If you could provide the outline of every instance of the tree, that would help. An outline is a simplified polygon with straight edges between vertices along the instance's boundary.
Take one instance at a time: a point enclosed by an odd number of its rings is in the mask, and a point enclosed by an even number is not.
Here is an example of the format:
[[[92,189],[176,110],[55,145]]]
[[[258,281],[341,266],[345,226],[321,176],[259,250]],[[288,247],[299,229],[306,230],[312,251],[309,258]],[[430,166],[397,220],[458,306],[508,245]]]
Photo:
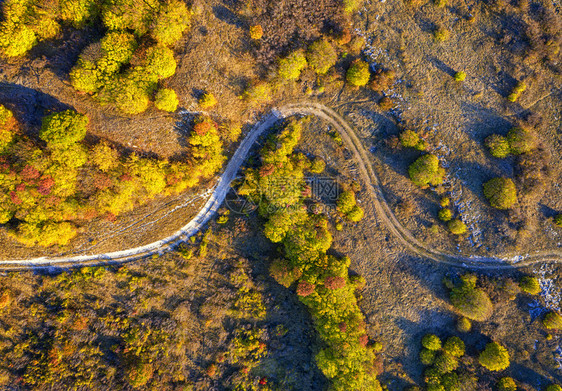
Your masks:
[[[103,141],[96,144],[90,149],[89,154],[90,155],[89,159],[92,164],[98,168],[103,172],[107,172],[112,169],[116,167],[119,163],[119,155],[118,151],[111,147],[109,143]]]
[[[414,131],[410,130],[404,130],[404,131],[400,133],[399,138],[402,146],[404,147],[413,148],[417,146],[420,141],[420,138],[418,133]]]
[[[190,19],[190,14],[185,4],[177,0],[168,0],[161,5],[161,6],[150,33],[155,40],[160,43],[166,45],[171,45],[180,39],[185,30],[189,27]]]
[[[476,287],[476,277],[472,275],[463,275],[459,284],[455,285],[451,290],[449,296],[452,304],[461,315],[469,319],[480,321],[484,321],[490,317],[493,309],[492,303],[488,295],[483,291],[477,288]]]
[[[541,290],[540,284],[537,278],[532,276],[524,276],[520,279],[519,284],[519,286],[523,292],[533,295],[540,294]]]
[[[517,201],[517,190],[513,181],[509,178],[497,177],[499,178],[494,178],[485,183],[483,187],[484,196],[489,200],[491,206],[497,209],[510,209]]]
[[[336,51],[332,45],[325,39],[320,39],[309,46],[307,53],[307,59],[308,63],[315,72],[319,74],[325,74],[333,66],[334,66],[337,60],[337,55]]]
[[[408,170],[410,178],[415,185],[422,187],[428,186],[429,185],[436,186],[442,183],[445,172],[443,168],[439,166],[439,160],[435,155],[427,154],[418,158],[415,162],[410,165]]]
[[[455,357],[461,357],[464,355],[465,351],[465,345],[463,341],[459,338],[455,336],[452,336],[447,339],[443,347],[444,352],[445,352]]]
[[[497,386],[498,391],[515,391],[517,390],[517,386],[513,378],[509,377],[503,377],[498,381]]]
[[[158,90],[155,97],[155,106],[159,109],[164,111],[173,112],[176,110],[179,103],[177,96],[174,90],[167,88],[163,88]]]
[[[485,144],[489,149],[491,155],[497,158],[504,158],[508,156],[511,152],[510,146],[508,141],[506,137],[497,134],[493,134],[485,139]]]
[[[83,140],[86,134],[89,121],[87,117],[72,110],[65,110],[67,111],[52,114],[43,118],[42,125],[39,135],[41,139],[47,142],[48,146],[54,148],[65,148],[72,144]]]
[[[491,371],[499,371],[508,368],[510,364],[510,359],[509,354],[506,348],[496,342],[492,342],[487,344],[484,351],[480,353],[478,360],[480,364],[486,368]]]
[[[351,65],[346,74],[346,79],[348,83],[354,86],[358,87],[365,86],[369,82],[370,76],[369,64],[367,62],[360,60],[355,60]]]
[[[426,334],[422,339],[422,346],[432,351],[436,351],[440,349],[441,349],[442,343],[441,345],[441,340],[436,335],[430,334]]]
[[[546,314],[542,322],[545,327],[544,328],[557,330],[562,329],[562,316],[557,312],[552,311]]]
[[[307,62],[305,54],[303,50],[292,51],[288,56],[279,60],[278,71],[279,76],[284,79],[290,80],[294,80],[299,78],[302,70],[307,67]]]
[[[454,219],[448,222],[448,227],[451,233],[452,233],[456,235],[462,235],[466,233],[467,232],[467,228],[466,224],[459,219]]]
[[[510,130],[507,135],[507,140],[509,144],[510,150],[514,155],[519,155],[524,153],[528,153],[536,147],[536,141],[533,133],[527,129],[516,127]]]

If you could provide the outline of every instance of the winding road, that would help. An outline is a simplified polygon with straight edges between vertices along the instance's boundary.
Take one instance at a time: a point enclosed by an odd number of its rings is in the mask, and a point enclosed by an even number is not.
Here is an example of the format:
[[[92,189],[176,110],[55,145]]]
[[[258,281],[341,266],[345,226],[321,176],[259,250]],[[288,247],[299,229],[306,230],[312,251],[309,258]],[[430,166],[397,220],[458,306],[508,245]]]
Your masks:
[[[475,269],[495,269],[524,267],[539,262],[547,261],[558,262],[562,261],[562,250],[556,249],[544,251],[538,251],[524,255],[512,255],[500,257],[463,256],[449,253],[430,247],[418,240],[403,226],[399,222],[386,201],[378,178],[369,162],[369,156],[353,128],[335,111],[319,103],[297,103],[282,106],[274,109],[258,123],[257,123],[243,140],[228,163],[217,184],[209,190],[210,196],[205,204],[193,219],[173,234],[161,240],[142,246],[120,251],[98,254],[63,257],[44,257],[28,259],[0,260],[0,269],[9,270],[41,268],[91,266],[134,261],[171,250],[198,232],[216,213],[230,190],[230,184],[235,178],[241,166],[258,137],[279,120],[294,115],[313,115],[328,122],[339,132],[344,143],[353,155],[361,176],[371,196],[377,215],[394,235],[404,246],[417,255],[437,262],[459,267]]]

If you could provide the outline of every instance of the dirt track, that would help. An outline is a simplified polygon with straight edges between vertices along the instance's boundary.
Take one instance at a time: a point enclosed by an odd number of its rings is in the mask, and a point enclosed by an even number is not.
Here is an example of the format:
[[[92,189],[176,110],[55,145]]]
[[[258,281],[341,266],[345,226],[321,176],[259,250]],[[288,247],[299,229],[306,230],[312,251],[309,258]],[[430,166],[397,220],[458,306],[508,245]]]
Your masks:
[[[6,270],[37,268],[90,266],[134,261],[170,250],[196,233],[215,215],[230,189],[230,184],[235,177],[247,155],[259,136],[280,119],[297,114],[314,115],[328,122],[338,130],[346,146],[353,154],[359,169],[360,174],[369,191],[378,216],[403,245],[419,256],[454,266],[475,269],[494,269],[524,267],[538,262],[549,261],[558,262],[562,261],[562,250],[538,251],[534,253],[522,255],[507,255],[500,257],[470,257],[447,253],[427,246],[418,240],[405,228],[398,221],[385,200],[379,180],[369,162],[367,152],[353,129],[341,116],[331,109],[319,103],[297,103],[287,105],[274,109],[248,133],[228,163],[216,186],[209,190],[210,196],[206,203],[194,218],[173,234],[165,238],[147,245],[115,252],[64,257],[46,257],[16,260],[0,260],[0,268]]]

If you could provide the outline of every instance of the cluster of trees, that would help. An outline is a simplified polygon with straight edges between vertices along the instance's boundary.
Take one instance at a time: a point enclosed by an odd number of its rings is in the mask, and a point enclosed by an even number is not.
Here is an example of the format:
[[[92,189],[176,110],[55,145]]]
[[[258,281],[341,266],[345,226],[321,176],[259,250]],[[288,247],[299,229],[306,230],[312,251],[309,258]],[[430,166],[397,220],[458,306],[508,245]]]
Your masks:
[[[91,94],[102,103],[114,103],[123,113],[136,114],[145,111],[153,99],[157,108],[173,112],[179,104],[174,90],[159,88],[159,82],[175,74],[176,64],[171,46],[180,39],[189,26],[191,14],[184,3],[178,0],[151,0],[147,1],[127,0],[98,1],[90,0],[31,1],[9,0],[3,3],[4,20],[0,26],[0,53],[9,57],[25,55],[38,41],[52,38],[58,34],[61,22],[79,28],[89,23],[101,22],[108,31],[102,40],[87,47],[70,73],[71,82],[76,90]]]
[[[380,384],[376,379],[376,370],[380,365],[380,360],[368,344],[364,318],[358,306],[355,291],[365,281],[356,277],[351,278],[348,274],[350,259],[346,257],[340,258],[326,253],[331,246],[332,237],[328,229],[327,217],[307,213],[302,190],[306,187],[302,174],[310,162],[301,154],[292,154],[300,138],[302,123],[291,120],[279,134],[269,141],[262,152],[262,164],[260,169],[248,171],[242,193],[252,198],[261,189],[262,202],[259,209],[262,215],[267,218],[264,229],[265,234],[271,241],[283,244],[285,257],[272,262],[270,272],[279,283],[287,287],[295,285],[299,299],[310,309],[322,346],[316,357],[317,366],[331,382],[331,390],[381,390]],[[276,188],[279,178],[292,178],[291,183],[283,182],[282,188]],[[270,186],[275,187],[270,191],[266,189]]]
[[[0,156],[0,189],[2,193],[2,201],[0,205],[0,224],[10,224],[10,234],[19,241],[27,245],[66,245],[77,234],[77,227],[80,223],[97,216],[112,218],[161,194],[175,194],[197,184],[201,178],[212,177],[226,159],[222,153],[222,143],[218,133],[218,126],[210,118],[202,117],[196,120],[193,131],[189,137],[191,159],[185,162],[173,162],[141,157],[134,153],[127,156],[105,140],[89,146],[83,142],[89,122],[85,115],[69,110],[44,117],[39,135],[44,147],[38,148],[39,143],[16,132],[17,123],[4,107],[0,105],[0,112],[6,119],[1,118],[0,133],[7,142]],[[87,186],[78,186],[78,182]]]
[[[442,344],[441,340],[436,335],[428,334],[422,338],[422,349],[419,354],[420,360],[423,365],[429,366],[424,372],[424,379],[427,391],[460,391],[463,384],[468,380],[462,378],[467,374],[457,372],[459,365],[459,359],[465,355],[465,343],[459,338],[454,336],[450,337]]]

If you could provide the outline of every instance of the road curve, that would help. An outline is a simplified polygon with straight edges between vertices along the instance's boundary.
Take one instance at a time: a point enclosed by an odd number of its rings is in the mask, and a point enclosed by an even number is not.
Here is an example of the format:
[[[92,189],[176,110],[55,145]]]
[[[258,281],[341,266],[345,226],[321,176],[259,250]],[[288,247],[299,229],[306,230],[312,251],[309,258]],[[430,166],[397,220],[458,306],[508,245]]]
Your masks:
[[[525,267],[538,262],[548,261],[557,262],[562,261],[562,250],[556,249],[536,252],[524,255],[508,255],[500,257],[463,256],[444,252],[426,245],[418,240],[403,226],[399,222],[385,200],[380,182],[369,161],[368,154],[353,128],[335,111],[319,103],[294,103],[274,109],[258,123],[251,130],[241,143],[228,163],[214,188],[208,190],[210,197],[194,218],[173,234],[161,240],[142,246],[120,251],[98,254],[63,257],[44,257],[28,259],[0,260],[0,270],[65,267],[92,266],[128,262],[163,253],[174,248],[195,234],[215,215],[230,189],[230,184],[236,176],[242,164],[258,137],[280,119],[294,115],[313,115],[326,121],[337,129],[345,145],[353,154],[361,176],[370,194],[377,214],[396,238],[407,248],[419,256],[431,259],[437,262],[459,267],[475,269],[499,269]]]

